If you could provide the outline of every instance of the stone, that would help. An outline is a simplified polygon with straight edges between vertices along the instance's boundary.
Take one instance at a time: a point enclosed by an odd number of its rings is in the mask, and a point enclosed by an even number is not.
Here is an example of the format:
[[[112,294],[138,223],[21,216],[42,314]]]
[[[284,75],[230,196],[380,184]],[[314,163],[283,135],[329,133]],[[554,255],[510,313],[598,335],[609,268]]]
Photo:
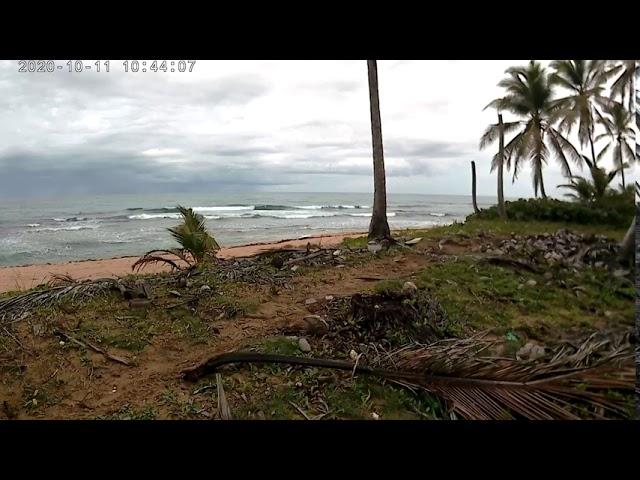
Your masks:
[[[550,280],[553,279],[553,273],[551,272],[545,272],[544,276],[543,276],[546,280]]]
[[[376,253],[382,250],[382,245],[374,241],[370,242],[369,242],[367,246],[368,251],[372,253]]]
[[[263,411],[258,411],[256,415],[256,417],[260,420],[264,420],[266,419],[265,415]]]
[[[379,420],[379,418],[380,418],[378,414],[374,412],[373,411],[371,415],[374,420]]]
[[[339,256],[341,254],[341,250],[337,249],[339,250],[335,250],[332,255],[335,256]]]
[[[357,352],[355,350],[351,349],[349,355],[349,356],[352,361],[356,361],[356,360],[358,356]]]
[[[340,265],[338,265],[334,268],[343,268],[346,266],[342,264]]]
[[[303,318],[303,330],[307,333],[313,335],[321,335],[326,333],[329,331],[329,327],[327,323],[323,318],[318,315],[308,315]]]
[[[535,280],[531,279],[526,282],[527,287],[528,286],[536,286],[537,284],[537,282]]]
[[[301,351],[305,353],[307,353],[311,351],[311,347],[308,341],[304,338],[300,338],[298,341],[298,346]]]
[[[299,269],[299,265],[295,265],[291,267],[291,271],[295,272],[296,271]]]
[[[331,295],[327,295],[326,297],[325,295],[325,300],[327,301],[331,301],[335,298]]]
[[[202,293],[211,292],[212,289],[211,288],[209,285],[202,285],[200,288],[200,292]]]
[[[305,305],[312,305],[318,302],[317,301],[315,298],[309,298],[305,300]]]
[[[418,290],[417,286],[412,282],[408,281],[403,284],[402,290],[402,294],[408,296],[414,296]]]

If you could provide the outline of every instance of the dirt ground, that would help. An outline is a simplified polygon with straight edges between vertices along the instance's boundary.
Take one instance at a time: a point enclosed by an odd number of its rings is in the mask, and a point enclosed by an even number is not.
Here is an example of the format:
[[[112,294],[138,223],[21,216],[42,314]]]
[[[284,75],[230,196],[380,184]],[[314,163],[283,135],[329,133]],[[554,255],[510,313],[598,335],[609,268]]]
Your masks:
[[[161,286],[154,296],[162,305],[156,309],[153,305],[141,313],[115,294],[95,299],[87,306],[64,305],[40,311],[24,321],[16,322],[9,335],[0,336],[0,418],[23,419],[81,419],[214,418],[217,412],[217,395],[210,378],[195,385],[183,381],[180,371],[214,355],[262,344],[269,339],[287,341],[282,329],[319,310],[328,299],[368,291],[380,280],[398,279],[417,282],[425,268],[471,252],[480,242],[472,239],[464,245],[425,238],[415,247],[379,255],[370,254],[339,266],[303,267],[288,281],[286,287],[238,283],[214,285],[217,297],[204,301],[196,313],[181,307],[166,306],[174,293]],[[310,410],[327,408],[326,418],[351,418],[388,411],[387,418],[429,418],[428,408],[399,393],[391,400],[380,393],[382,386],[356,381],[347,374],[304,373],[298,370],[251,367],[250,371],[232,368],[224,377],[225,391],[237,418],[303,418]],[[88,348],[82,348],[50,332],[60,329],[130,361],[131,366],[124,365]],[[286,408],[269,402],[269,397],[291,390],[303,390],[308,379],[312,393],[288,397]],[[338,399],[340,394],[357,396],[358,410],[354,413]],[[313,355],[322,351],[322,339],[307,336]],[[219,309],[220,302],[233,300],[234,315],[223,315]],[[322,393],[327,377],[342,387]],[[397,400],[399,407],[389,406]]]

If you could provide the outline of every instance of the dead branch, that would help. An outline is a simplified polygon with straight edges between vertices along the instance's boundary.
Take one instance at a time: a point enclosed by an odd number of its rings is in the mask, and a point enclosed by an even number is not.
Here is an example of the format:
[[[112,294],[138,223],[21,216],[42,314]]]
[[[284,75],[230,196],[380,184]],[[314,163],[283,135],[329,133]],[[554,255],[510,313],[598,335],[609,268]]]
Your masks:
[[[113,355],[106,351],[88,342],[83,342],[60,330],[56,329],[53,333],[62,337],[71,342],[83,348],[89,348],[103,355],[107,358],[113,361],[123,364],[127,366],[133,366],[128,360],[118,356]]]

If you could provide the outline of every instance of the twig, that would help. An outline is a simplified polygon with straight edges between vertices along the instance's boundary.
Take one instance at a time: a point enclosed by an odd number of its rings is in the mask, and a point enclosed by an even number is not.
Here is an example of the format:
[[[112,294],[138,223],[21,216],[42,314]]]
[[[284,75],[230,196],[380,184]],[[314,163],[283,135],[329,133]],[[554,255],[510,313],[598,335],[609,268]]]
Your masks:
[[[299,406],[292,401],[289,401],[289,402],[293,407],[297,409],[300,414],[307,420],[312,420]]]
[[[33,352],[24,346],[19,340],[19,339],[9,332],[9,330],[5,327],[3,327],[4,332],[16,342],[20,348],[28,354],[33,356]]]
[[[61,336],[70,341],[84,348],[89,348],[103,355],[107,358],[116,362],[123,364],[127,366],[133,366],[128,360],[118,356],[113,355],[102,349],[88,342],[85,343],[79,340],[60,330],[55,329],[54,333]]]
[[[209,384],[198,389],[193,392],[193,395],[196,395],[204,391],[210,389],[215,388],[218,386],[214,384]]]

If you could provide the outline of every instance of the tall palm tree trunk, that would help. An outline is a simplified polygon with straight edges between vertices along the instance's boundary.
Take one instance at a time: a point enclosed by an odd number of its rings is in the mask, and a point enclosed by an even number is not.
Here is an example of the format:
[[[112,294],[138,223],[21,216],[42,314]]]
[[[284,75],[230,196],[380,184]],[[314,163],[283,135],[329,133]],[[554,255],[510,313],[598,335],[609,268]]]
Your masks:
[[[589,133],[589,139],[591,150],[593,162],[594,167],[597,167],[597,161],[595,153],[594,145],[593,140],[593,135],[591,130]]]
[[[472,200],[473,208],[475,213],[479,213],[479,210],[477,206],[476,195],[476,176],[475,161],[471,161],[472,177]]]
[[[498,114],[499,134],[499,152],[498,175],[498,209],[500,217],[504,220],[508,219],[507,218],[506,210],[504,202],[503,181],[504,153],[504,130],[502,114]]]
[[[543,199],[547,199],[547,196],[545,191],[543,177],[542,170],[541,168],[539,174],[540,182],[539,184],[540,188],[541,196]]]
[[[373,156],[374,184],[374,200],[371,221],[369,227],[368,238],[377,240],[388,239],[391,237],[386,212],[386,183],[384,161],[378,86],[377,64],[376,60],[367,60],[370,104]]]

